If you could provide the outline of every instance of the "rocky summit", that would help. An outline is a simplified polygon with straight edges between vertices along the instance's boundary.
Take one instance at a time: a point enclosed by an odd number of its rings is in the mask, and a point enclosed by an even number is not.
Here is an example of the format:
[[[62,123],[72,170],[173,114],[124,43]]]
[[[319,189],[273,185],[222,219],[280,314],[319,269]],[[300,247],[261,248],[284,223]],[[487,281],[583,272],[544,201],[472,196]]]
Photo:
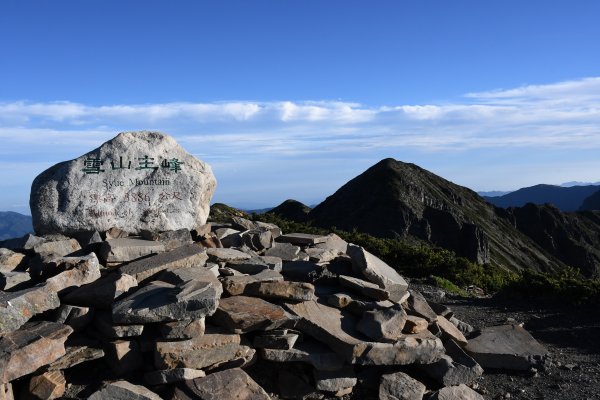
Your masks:
[[[473,389],[485,370],[497,368],[521,371],[547,364],[547,350],[521,327],[508,324],[475,331],[447,308],[433,302],[413,287],[389,265],[361,247],[350,244],[335,235],[312,235],[282,231],[277,226],[236,217],[200,226],[194,233],[184,230],[145,233],[141,236],[129,236],[117,230],[78,236],[78,240],[60,235],[28,236],[21,241],[38,244],[10,252],[1,275],[23,274],[18,286],[0,292],[0,399],[222,399],[447,399],[484,398]],[[242,238],[270,236],[257,247],[255,240],[239,240],[235,246],[225,247],[218,236],[224,231]],[[136,249],[117,262],[106,257],[104,248],[117,245]],[[285,260],[273,254],[290,255],[273,249],[292,246],[296,257]],[[75,254],[63,254],[76,248]]]
[[[82,231],[104,231],[115,227],[130,233],[139,233],[143,230],[156,231],[169,231],[183,228],[192,229],[205,223],[208,217],[210,200],[216,187],[216,181],[210,166],[186,152],[172,137],[158,132],[139,131],[121,133],[97,148],[73,160],[59,163],[48,169],[35,178],[31,188],[30,204],[35,232],[39,234],[61,233],[72,235]]]

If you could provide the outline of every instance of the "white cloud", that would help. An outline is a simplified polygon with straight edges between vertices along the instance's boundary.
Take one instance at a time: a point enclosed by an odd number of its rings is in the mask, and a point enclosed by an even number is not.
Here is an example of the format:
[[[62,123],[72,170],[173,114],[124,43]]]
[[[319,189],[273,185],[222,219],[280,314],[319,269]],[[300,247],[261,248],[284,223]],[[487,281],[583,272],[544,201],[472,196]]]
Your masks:
[[[74,154],[95,147],[118,132],[126,130],[155,129],[172,134],[194,152],[218,158],[273,156],[332,155],[342,153],[356,154],[366,149],[389,149],[412,148],[427,151],[464,151],[470,149],[504,147],[530,147],[576,149],[600,148],[600,78],[592,77],[578,80],[467,94],[463,100],[449,103],[390,105],[374,107],[356,103],[339,101],[269,102],[239,101],[207,103],[170,103],[94,106],[64,101],[45,103],[22,101],[0,103],[0,138],[3,144],[0,154],[30,153],[35,154],[48,153],[48,145],[52,146],[53,153]]]

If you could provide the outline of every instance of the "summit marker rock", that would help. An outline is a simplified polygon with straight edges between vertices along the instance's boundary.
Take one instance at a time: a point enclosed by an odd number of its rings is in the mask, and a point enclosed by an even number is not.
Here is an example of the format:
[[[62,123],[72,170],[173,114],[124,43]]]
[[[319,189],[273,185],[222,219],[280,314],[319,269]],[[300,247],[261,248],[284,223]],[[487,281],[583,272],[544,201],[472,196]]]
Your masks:
[[[138,233],[143,230],[158,231],[176,230],[184,228],[191,229],[206,223],[209,211],[209,203],[216,186],[216,182],[210,166],[186,152],[172,137],[158,132],[140,131],[122,133],[93,150],[73,160],[59,163],[38,175],[32,185],[30,200],[34,229],[39,234],[59,233],[68,234],[91,230],[106,231],[115,227],[131,233]]]

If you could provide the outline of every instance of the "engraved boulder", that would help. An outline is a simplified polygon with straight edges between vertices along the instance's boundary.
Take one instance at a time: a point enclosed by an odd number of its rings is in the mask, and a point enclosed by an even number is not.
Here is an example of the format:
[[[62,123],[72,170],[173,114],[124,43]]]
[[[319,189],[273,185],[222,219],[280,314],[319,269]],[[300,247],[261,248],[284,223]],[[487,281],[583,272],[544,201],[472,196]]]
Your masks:
[[[59,163],[37,176],[32,185],[30,200],[34,229],[39,234],[57,233],[70,234],[91,230],[104,231],[116,227],[130,233],[138,233],[143,230],[156,231],[178,230],[183,228],[192,229],[205,223],[209,213],[209,203],[216,187],[216,180],[209,165],[189,154],[170,136],[157,132],[140,131],[122,133],[93,150],[73,160]]]

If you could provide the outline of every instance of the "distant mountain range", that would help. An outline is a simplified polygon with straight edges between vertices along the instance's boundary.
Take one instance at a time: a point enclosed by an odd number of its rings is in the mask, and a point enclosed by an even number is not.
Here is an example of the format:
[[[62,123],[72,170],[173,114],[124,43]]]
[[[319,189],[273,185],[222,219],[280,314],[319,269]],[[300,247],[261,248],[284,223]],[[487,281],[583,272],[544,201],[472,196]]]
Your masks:
[[[414,237],[451,250],[477,263],[487,263],[514,270],[526,268],[542,271],[558,271],[568,266],[579,268],[588,277],[600,277],[600,211],[578,212],[563,212],[554,206],[529,204],[525,206],[506,209],[495,206],[470,189],[459,186],[413,164],[409,164],[391,159],[384,159],[344,185],[323,202],[307,213],[304,204],[288,200],[271,211],[290,219],[310,222],[318,226],[329,228],[334,226],[347,231],[356,230],[381,237]],[[593,188],[580,188],[588,194],[593,193]]]
[[[33,232],[33,229],[31,216],[24,215],[14,212],[4,212],[0,211],[0,240],[2,240],[19,237],[29,233]]]
[[[580,210],[586,199],[600,190],[600,186],[595,185],[577,186],[571,186],[567,187],[552,185],[541,184],[520,189],[501,196],[483,196],[487,201],[499,207],[507,208],[510,207],[521,207],[528,203],[542,205],[547,203],[555,206],[563,211],[575,211]]]

